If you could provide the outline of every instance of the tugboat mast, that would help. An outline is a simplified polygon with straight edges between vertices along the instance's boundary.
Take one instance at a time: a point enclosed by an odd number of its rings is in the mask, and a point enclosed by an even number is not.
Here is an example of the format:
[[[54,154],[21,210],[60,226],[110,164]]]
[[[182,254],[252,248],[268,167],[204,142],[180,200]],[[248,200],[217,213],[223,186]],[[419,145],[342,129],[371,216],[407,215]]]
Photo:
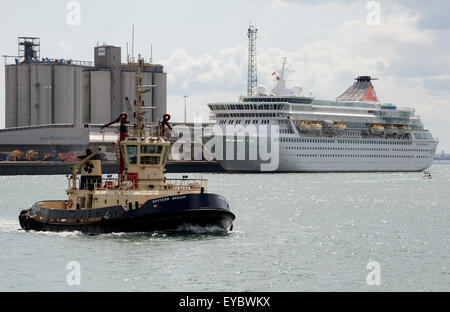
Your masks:
[[[142,95],[148,92],[151,92],[152,88],[157,86],[155,85],[142,85],[142,73],[144,65],[144,60],[139,54],[137,63],[129,63],[135,65],[136,69],[135,76],[135,96],[136,100],[134,102],[136,123],[134,127],[133,137],[143,137],[143,129],[144,127],[143,122],[143,118],[146,112],[141,109],[150,108],[152,107],[144,107],[144,103],[142,99]]]

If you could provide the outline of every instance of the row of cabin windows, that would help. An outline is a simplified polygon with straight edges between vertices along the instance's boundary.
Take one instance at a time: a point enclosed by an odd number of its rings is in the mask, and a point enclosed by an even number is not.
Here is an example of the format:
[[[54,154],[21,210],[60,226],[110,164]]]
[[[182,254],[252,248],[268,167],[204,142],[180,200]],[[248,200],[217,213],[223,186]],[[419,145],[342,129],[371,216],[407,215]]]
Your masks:
[[[298,154],[295,156],[300,157],[311,157],[332,158],[414,158],[414,156],[408,155],[366,155],[346,154],[341,154],[343,155],[335,154]],[[419,156],[416,158],[427,158],[425,157],[419,157]]]
[[[219,113],[214,115],[216,116],[214,117],[221,118],[255,118],[262,117],[260,118],[275,117],[280,117],[280,114],[270,113],[240,113],[242,114],[236,113]]]
[[[235,104],[218,104],[214,105],[210,104],[212,105],[208,105],[211,111],[219,110],[280,110],[283,108],[284,104]]]
[[[330,150],[351,151],[391,151],[391,149],[387,148],[361,148],[339,147],[324,147],[302,146],[287,146],[289,147],[285,147],[285,149],[290,150]],[[425,149],[392,149],[392,151],[411,152],[433,152],[433,150]]]
[[[431,140],[432,138],[431,134],[427,133],[415,133],[414,135],[415,139],[422,140]]]
[[[265,96],[261,97],[255,97],[243,98],[243,102],[279,102],[298,103],[302,103],[302,104],[306,103],[308,104],[312,102],[312,98],[294,97],[289,96],[285,97],[280,97]]]
[[[163,150],[163,146],[153,145],[141,145],[141,149],[140,154],[159,154],[159,156],[153,155],[140,155],[140,160],[139,164],[144,165],[157,165],[161,163],[161,160],[165,162],[168,150],[168,146],[164,147],[164,154],[162,160],[160,156]],[[129,164],[138,164],[138,149],[136,145],[127,145],[127,150],[128,160]]]
[[[286,138],[282,138],[278,140],[281,142],[298,143],[323,143],[356,144],[381,145],[412,145],[412,142],[406,141],[398,141],[368,140],[344,140],[338,139],[340,140],[328,139],[312,139]]]
[[[392,151],[408,151],[423,152],[434,152],[434,150],[430,149],[392,149]]]
[[[244,123],[247,124],[269,124],[270,121],[268,120],[245,120]],[[223,120],[219,121],[219,124],[242,124],[240,123],[244,120]]]
[[[285,149],[292,150],[333,150],[352,151],[389,151],[389,149],[385,148],[360,148],[340,147],[324,147],[300,146],[290,146],[285,148]]]

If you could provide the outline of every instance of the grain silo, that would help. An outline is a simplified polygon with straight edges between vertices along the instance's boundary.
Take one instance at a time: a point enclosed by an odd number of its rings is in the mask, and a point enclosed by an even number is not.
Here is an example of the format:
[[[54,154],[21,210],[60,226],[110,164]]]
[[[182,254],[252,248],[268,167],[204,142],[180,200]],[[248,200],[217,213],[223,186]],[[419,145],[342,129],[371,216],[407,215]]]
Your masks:
[[[158,86],[153,89],[153,101],[155,108],[154,110],[153,121],[157,121],[162,119],[163,115],[167,113],[167,74],[162,72],[155,72],[153,75],[153,84]]]
[[[74,66],[69,66],[61,65],[59,66],[54,66],[54,123],[61,124],[66,124],[73,123],[73,117],[75,93],[74,86],[75,88],[75,75]]]
[[[82,91],[83,85],[82,81],[83,77],[82,68],[78,66],[74,68],[74,100],[73,117],[73,121],[72,123],[77,127],[81,125],[82,121],[83,109],[82,105],[83,99],[83,89]]]
[[[18,123],[18,105],[17,107],[18,99],[18,87],[17,70],[17,66],[13,65],[6,65],[5,68],[5,82],[6,86],[5,101],[5,128],[17,127]]]
[[[82,123],[85,124],[90,123],[91,119],[91,93],[90,95],[91,89],[91,72],[87,70],[83,70],[82,73]]]
[[[19,56],[15,60],[15,64],[5,66],[5,125],[9,128],[13,127],[32,126],[52,124],[72,124],[76,127],[90,123],[99,124],[106,123],[114,119],[123,111],[127,112],[131,122],[133,118],[131,106],[135,103],[135,81],[134,64],[121,64],[121,48],[107,45],[95,47],[94,52],[95,66],[87,62],[59,59],[40,58],[40,38],[19,37]],[[142,84],[147,85],[156,85],[151,93],[147,93],[142,96],[145,106],[155,108],[147,110],[144,121],[149,122],[160,120],[167,110],[167,78],[162,65],[147,63],[143,65],[142,76]],[[125,98],[129,99],[128,105]]]
[[[118,117],[122,111],[122,95],[121,88],[122,84],[121,65],[121,48],[109,45],[102,45],[94,48],[94,64],[95,68],[108,70],[110,73],[110,98],[109,102],[111,107],[110,108],[110,119],[112,120]]]
[[[91,73],[91,115],[91,123],[96,124],[103,124],[109,122],[111,119],[111,76],[110,71],[106,70],[92,70]]]
[[[31,112],[31,99],[30,76],[30,67],[26,64],[22,64],[17,66],[18,91],[18,100],[17,104],[18,114],[18,121],[17,126],[19,127],[30,126],[31,122],[30,114]]]
[[[135,98],[135,76],[134,72],[127,71],[123,71],[122,74],[122,112],[126,112],[131,120],[133,116],[133,111],[131,106],[133,105]],[[126,102],[125,97],[129,98],[128,99],[128,103]]]
[[[0,130],[0,152],[10,152],[17,149],[22,151],[32,149],[41,154],[50,153],[83,152],[89,144],[101,144],[97,140],[99,128],[97,125],[102,125],[115,119],[123,111],[128,112],[130,123],[134,122],[132,105],[135,99],[135,65],[129,57],[130,63],[121,63],[121,48],[105,45],[94,49],[95,63],[66,59],[40,58],[40,39],[32,37],[19,37],[18,48],[19,52],[17,56],[5,56],[5,122],[6,130]],[[142,85],[156,85],[151,92],[141,95],[146,107],[155,107],[147,110],[143,121],[147,123],[161,120],[167,109],[167,78],[162,65],[149,62],[144,64],[142,70]],[[108,151],[113,152],[111,136],[102,136],[101,141]],[[14,59],[14,64],[6,64],[9,57]],[[125,97],[129,99],[128,105]]]
[[[31,83],[30,87],[31,91],[31,125],[36,125],[51,124],[53,111],[52,106],[52,74],[53,76],[52,66],[41,64],[34,64],[30,66]]]
[[[142,72],[142,84],[145,85],[152,85],[153,83],[153,74],[150,72]],[[155,91],[153,90],[150,92],[146,93],[142,95],[142,100],[144,101],[144,105],[147,107],[152,107],[153,101],[152,97],[152,93]],[[151,110],[147,110],[143,120],[144,122],[145,123],[152,122],[152,117],[154,113],[154,109],[149,109]]]

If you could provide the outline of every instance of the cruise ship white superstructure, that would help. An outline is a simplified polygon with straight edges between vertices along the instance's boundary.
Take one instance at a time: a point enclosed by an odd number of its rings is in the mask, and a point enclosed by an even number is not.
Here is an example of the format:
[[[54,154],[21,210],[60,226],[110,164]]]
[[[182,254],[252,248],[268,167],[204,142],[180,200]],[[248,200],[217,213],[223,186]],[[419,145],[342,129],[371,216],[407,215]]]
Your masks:
[[[258,87],[254,96],[242,96],[237,102],[215,103],[208,104],[211,114],[210,118],[226,133],[226,127],[239,126],[256,128],[278,126],[277,139],[278,165],[268,171],[291,172],[345,172],[404,171],[423,171],[433,163],[438,142],[423,126],[420,119],[412,108],[399,108],[392,104],[383,103],[378,100],[369,76],[359,76],[351,87],[334,101],[318,100],[303,95],[300,86],[288,90],[283,75],[284,69],[279,77],[276,73],[276,84],[271,93],[266,93],[265,87]],[[245,153],[234,147],[231,154],[224,151],[224,157],[216,158],[225,170],[236,172],[252,172],[265,171],[261,166],[264,162],[261,157],[251,158],[252,150],[261,146],[249,143],[260,140],[261,134],[249,131],[244,134],[245,140],[236,136],[223,138],[226,143],[246,142]],[[268,131],[267,136],[274,136]]]

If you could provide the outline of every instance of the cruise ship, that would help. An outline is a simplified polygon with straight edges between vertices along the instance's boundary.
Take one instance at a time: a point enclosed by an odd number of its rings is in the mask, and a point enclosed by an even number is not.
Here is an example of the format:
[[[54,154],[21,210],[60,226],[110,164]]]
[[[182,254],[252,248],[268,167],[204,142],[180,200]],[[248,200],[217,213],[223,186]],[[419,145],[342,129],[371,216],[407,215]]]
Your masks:
[[[423,125],[413,108],[401,108],[389,103],[379,102],[370,76],[359,76],[347,90],[335,100],[319,100],[302,94],[302,88],[298,85],[288,90],[285,79],[286,61],[285,59],[280,74],[274,73],[274,88],[269,92],[262,86],[257,87],[253,95],[241,96],[237,102],[209,103],[210,118],[216,126],[204,139],[206,141],[216,137],[216,142],[222,142],[221,155],[213,144],[210,151],[216,152],[215,158],[225,170],[233,172],[259,172],[264,171],[287,172],[357,172],[422,171],[430,167],[434,160],[438,141]],[[267,157],[268,150],[276,161]],[[229,129],[241,129],[234,132]],[[239,143],[245,147],[239,149]],[[265,139],[267,144],[262,144]]]

